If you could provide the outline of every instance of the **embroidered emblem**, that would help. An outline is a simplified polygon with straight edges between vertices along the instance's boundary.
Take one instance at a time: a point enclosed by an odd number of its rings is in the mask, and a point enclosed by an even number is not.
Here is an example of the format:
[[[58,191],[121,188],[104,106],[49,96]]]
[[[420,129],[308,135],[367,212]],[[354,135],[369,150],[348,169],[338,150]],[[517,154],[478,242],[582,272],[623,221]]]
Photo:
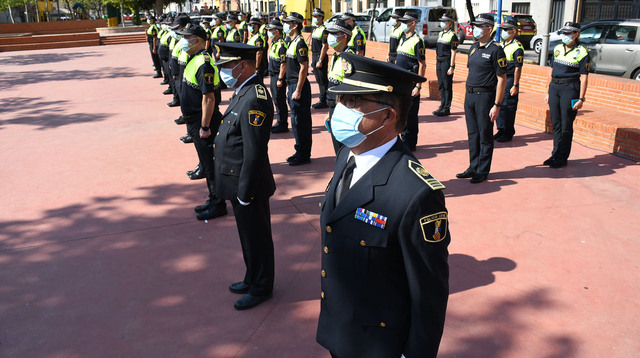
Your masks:
[[[261,85],[259,84],[255,86],[256,93],[256,97],[259,99],[265,100],[269,99],[267,97],[266,89]]]
[[[249,123],[253,126],[261,126],[264,122],[266,115],[264,112],[257,110],[249,110],[248,114],[249,118]]]
[[[361,46],[362,44],[362,40],[357,40],[356,42],[358,46]]]
[[[424,56],[425,54],[425,48],[420,48],[419,51],[420,56]]]
[[[349,76],[353,74],[353,72],[354,72],[352,63],[347,60],[343,58],[342,57],[342,62],[343,72],[345,76]]]
[[[384,229],[388,218],[387,217],[371,211],[367,210],[363,208],[358,208],[355,214],[355,218],[359,220],[379,228]]]
[[[436,179],[420,164],[414,161],[410,160],[408,162],[409,169],[413,172],[429,186],[433,190],[445,189],[446,187]]]
[[[590,72],[591,67],[591,63],[589,62],[588,61],[585,65],[587,72]]]
[[[308,55],[307,48],[301,48],[298,50],[299,56],[303,57],[307,57]]]
[[[506,58],[499,58],[497,61],[498,65],[501,67],[506,67],[507,63],[507,62]]]
[[[560,51],[559,50],[555,50],[554,53],[554,57],[558,57],[560,55]]]
[[[517,56],[516,59],[517,62],[519,63],[523,63],[523,56]]]
[[[447,229],[447,225],[448,221],[446,212],[439,212],[434,214],[426,216],[420,219],[419,222],[422,232],[424,240],[428,242],[435,243],[442,241],[446,238]]]
[[[205,73],[204,76],[204,80],[206,84],[214,84],[215,82],[215,74],[211,73]]]

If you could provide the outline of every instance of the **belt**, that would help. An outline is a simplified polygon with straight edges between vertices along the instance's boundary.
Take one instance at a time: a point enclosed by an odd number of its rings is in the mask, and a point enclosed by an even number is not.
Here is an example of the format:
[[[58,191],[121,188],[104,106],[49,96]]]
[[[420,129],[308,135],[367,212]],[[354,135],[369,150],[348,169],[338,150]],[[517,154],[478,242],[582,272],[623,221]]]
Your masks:
[[[551,82],[555,84],[562,84],[571,83],[580,82],[580,78],[578,77],[571,77],[569,78],[552,78]]]
[[[279,76],[279,72],[273,72],[269,71],[269,75],[273,77],[274,76]]]
[[[200,114],[196,115],[183,115],[185,122],[191,122],[200,121],[202,117],[202,115]]]
[[[291,80],[287,79],[286,81],[288,85],[296,84],[298,83],[298,79],[296,78],[297,79],[293,79]]]
[[[451,57],[438,57],[436,58],[437,62],[439,62],[450,61]]]
[[[494,92],[496,89],[497,88],[492,86],[490,87],[471,87],[467,86],[467,92],[470,93],[490,92]]]

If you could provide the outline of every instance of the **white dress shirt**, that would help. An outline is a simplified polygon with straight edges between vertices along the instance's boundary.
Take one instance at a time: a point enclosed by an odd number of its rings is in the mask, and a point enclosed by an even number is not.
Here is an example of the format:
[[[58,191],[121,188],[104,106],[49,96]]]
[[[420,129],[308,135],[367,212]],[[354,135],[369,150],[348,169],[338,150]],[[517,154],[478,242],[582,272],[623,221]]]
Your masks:
[[[380,146],[358,155],[356,155],[352,152],[350,152],[349,157],[354,156],[355,158],[356,166],[354,170],[350,188],[372,168],[391,148],[397,141],[397,137],[394,137],[393,139],[386,143]]]

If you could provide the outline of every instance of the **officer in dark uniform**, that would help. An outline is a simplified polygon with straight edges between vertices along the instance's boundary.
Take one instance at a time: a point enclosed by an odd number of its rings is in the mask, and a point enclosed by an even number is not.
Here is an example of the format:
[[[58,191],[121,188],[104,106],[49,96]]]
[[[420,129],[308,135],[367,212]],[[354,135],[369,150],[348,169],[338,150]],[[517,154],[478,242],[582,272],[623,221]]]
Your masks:
[[[341,15],[341,20],[345,21],[353,27],[352,36],[348,44],[348,48],[358,55],[364,56],[366,51],[366,36],[364,32],[360,26],[356,24],[355,19],[355,15],[349,12],[346,12]]]
[[[206,203],[195,207],[198,220],[207,220],[227,214],[226,205],[223,199],[216,193],[214,175],[213,143],[214,137],[211,133],[216,133],[222,117],[218,107],[221,100],[219,85],[220,79],[219,73],[205,47],[206,33],[204,29],[197,25],[190,24],[178,33],[184,36],[179,45],[189,56],[188,62],[184,71],[181,98],[181,110],[187,126],[188,133],[193,139],[201,167],[204,171],[209,192],[209,198]]]
[[[268,26],[268,30],[267,34],[270,39],[271,43],[269,50],[269,69],[271,94],[276,108],[277,118],[276,125],[271,128],[271,133],[281,133],[288,132],[288,116],[289,114],[287,102],[286,67],[286,55],[287,47],[282,35],[283,26],[279,19],[274,18]]]
[[[232,203],[246,267],[246,272],[243,280],[229,285],[230,292],[245,295],[234,303],[234,307],[238,310],[249,309],[271,298],[274,281],[274,251],[272,238],[269,199],[275,192],[275,185],[268,154],[268,144],[273,116],[273,104],[268,91],[256,74],[256,53],[259,47],[235,44],[219,44],[221,55],[216,64],[220,65],[222,77],[229,87],[235,88],[235,92],[224,115],[215,141],[216,175],[216,186],[222,198],[229,199]]]
[[[551,78],[547,95],[544,100],[549,104],[551,118],[553,125],[553,140],[554,144],[551,157],[544,161],[543,165],[548,165],[553,168],[560,168],[566,166],[571,149],[573,133],[573,121],[586,100],[586,95],[588,80],[588,75],[591,63],[587,49],[578,43],[580,32],[580,23],[568,22],[558,31],[562,32],[562,42],[554,48]]]
[[[294,147],[296,152],[286,160],[292,166],[309,163],[311,154],[312,140],[311,101],[311,88],[307,77],[309,61],[308,52],[308,47],[301,33],[304,18],[298,12],[291,12],[289,16],[284,20],[283,29],[284,33],[289,34],[292,40],[288,47],[286,55],[287,59],[286,75],[288,86],[289,105],[291,114],[292,127],[296,143]]]
[[[416,27],[420,16],[419,12],[415,10],[408,10],[400,20],[402,29],[404,33],[399,42],[397,52],[396,65],[402,68],[413,72],[423,77],[426,69],[425,54],[425,46],[422,38],[416,31]],[[402,140],[411,151],[415,151],[417,145],[419,124],[418,117],[420,102],[420,96],[421,84],[418,83],[412,92],[411,100],[408,111],[407,126],[402,135]]]
[[[180,14],[175,20],[171,29],[173,31],[172,35],[172,39],[169,46],[171,53],[169,64],[170,64],[173,87],[173,101],[168,103],[167,106],[172,107],[180,106],[181,82],[180,78],[181,74],[180,65],[178,60],[181,50],[180,46],[176,46],[180,40],[179,30],[183,29],[186,25],[191,23],[190,17],[185,14]]]
[[[387,62],[395,63],[397,55],[397,49],[398,43],[400,39],[404,33],[400,27],[401,23],[400,24],[399,20],[402,16],[401,10],[397,9],[391,14],[391,18],[389,21],[389,25],[392,26],[391,31],[389,38],[389,51],[387,59]]]
[[[324,11],[319,8],[315,8],[312,13],[313,18],[312,22],[314,27],[311,36],[312,42],[311,46],[312,54],[312,66],[316,81],[319,87],[319,101],[311,106],[315,109],[327,108],[326,98],[326,94],[328,83],[328,56],[327,52],[329,47],[327,43],[327,38],[328,34],[324,22]]]
[[[347,146],[339,151],[334,174],[321,205],[322,251],[321,284],[321,306],[316,340],[336,358],[395,358],[401,357],[436,358],[444,326],[449,289],[448,282],[448,246],[450,242],[447,211],[443,192],[444,186],[428,172],[397,138],[405,126],[406,107],[416,83],[424,82],[425,78],[391,64],[343,52],[341,56],[345,62],[343,83],[328,89],[338,95],[338,103],[331,122],[332,133]]]
[[[490,170],[494,146],[493,133],[493,124],[499,113],[504,93],[506,78],[506,58],[502,48],[494,43],[491,33],[494,25],[493,15],[481,14],[471,23],[474,27],[473,36],[477,41],[471,46],[468,59],[468,75],[466,83],[465,113],[468,136],[470,160],[470,165],[464,172],[456,174],[456,178],[471,178],[471,183],[479,183],[486,180]]]
[[[173,93],[173,87],[171,83],[171,74],[169,62],[171,54],[170,51],[169,44],[172,38],[171,33],[169,26],[173,21],[172,17],[168,17],[163,21],[164,33],[160,37],[159,42],[158,55],[162,63],[162,71],[165,79],[161,83],[161,85],[168,85],[170,86],[162,93],[166,95]]]
[[[252,17],[248,24],[248,29],[250,33],[249,38],[247,42],[248,45],[253,46],[259,47],[260,49],[256,54],[256,67],[257,65],[256,73],[261,81],[265,72],[267,68],[267,58],[266,54],[267,50],[267,44],[266,40],[260,31],[260,27],[262,24],[260,17]]]
[[[149,26],[146,32],[150,51],[153,64],[156,74],[152,78],[162,78],[161,67],[161,63],[157,53],[157,40],[159,29],[156,24],[156,20],[154,16],[150,16],[148,20]]]
[[[440,19],[440,25],[443,30],[439,33],[436,48],[436,72],[438,80],[438,84],[441,100],[441,105],[433,114],[437,116],[449,116],[453,92],[453,78],[455,67],[455,60],[459,41],[455,29],[455,21],[457,20],[450,15],[445,13]]]
[[[507,78],[504,97],[502,103],[502,107],[496,121],[497,125],[498,131],[493,138],[499,142],[506,142],[511,141],[515,133],[515,129],[514,125],[518,102],[519,84],[522,70],[524,55],[524,49],[521,43],[515,38],[518,30],[518,23],[512,20],[507,20],[501,26],[501,37],[503,40],[501,44],[507,60]]]
[[[224,42],[230,43],[234,42],[237,43],[242,42],[242,35],[238,29],[236,28],[237,18],[236,16],[230,14],[227,17],[225,24],[227,30],[227,34]]]
[[[250,20],[251,14],[249,13],[240,12],[237,16],[237,20],[239,20],[238,30],[240,37],[241,41],[233,41],[236,42],[242,42],[246,43],[247,42],[249,38],[248,23]]]

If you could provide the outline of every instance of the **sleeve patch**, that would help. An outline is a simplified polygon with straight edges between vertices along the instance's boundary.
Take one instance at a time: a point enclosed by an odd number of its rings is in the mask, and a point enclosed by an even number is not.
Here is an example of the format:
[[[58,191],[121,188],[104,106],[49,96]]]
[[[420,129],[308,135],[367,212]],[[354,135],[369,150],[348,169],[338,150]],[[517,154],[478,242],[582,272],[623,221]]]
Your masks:
[[[301,48],[298,50],[299,56],[303,57],[307,57],[308,53],[306,48]]]
[[[525,56],[518,56],[517,55],[516,60],[518,63],[523,63],[523,57]]]
[[[589,71],[590,73],[591,67],[591,63],[589,62],[588,61],[585,65],[585,67],[588,73]]]
[[[267,115],[263,112],[258,110],[249,110],[248,114],[249,116],[249,123],[253,126],[258,126],[256,127],[262,126]]]
[[[215,82],[215,74],[213,73],[205,73],[204,76],[204,80],[206,84],[214,84]]]
[[[258,99],[267,100],[268,100],[266,89],[261,85],[256,85],[255,89],[256,91],[256,96]]]
[[[505,66],[506,68],[507,62],[506,58],[499,58],[497,61],[497,62],[499,66],[504,68]]]
[[[285,54],[281,54],[280,56],[280,60],[281,62],[285,62],[286,60],[286,56]]]
[[[420,56],[425,56],[425,48],[420,48],[419,51]]]
[[[445,189],[446,187],[431,175],[424,167],[415,161],[409,160],[408,163],[410,170],[426,183],[432,190],[436,190]]]
[[[357,40],[356,43],[359,47],[360,46],[362,45],[362,40]]]
[[[419,221],[419,223],[422,231],[423,237],[426,242],[435,243],[439,242],[445,239],[447,234],[447,230],[448,220],[446,212],[439,212],[434,214],[423,217]]]

